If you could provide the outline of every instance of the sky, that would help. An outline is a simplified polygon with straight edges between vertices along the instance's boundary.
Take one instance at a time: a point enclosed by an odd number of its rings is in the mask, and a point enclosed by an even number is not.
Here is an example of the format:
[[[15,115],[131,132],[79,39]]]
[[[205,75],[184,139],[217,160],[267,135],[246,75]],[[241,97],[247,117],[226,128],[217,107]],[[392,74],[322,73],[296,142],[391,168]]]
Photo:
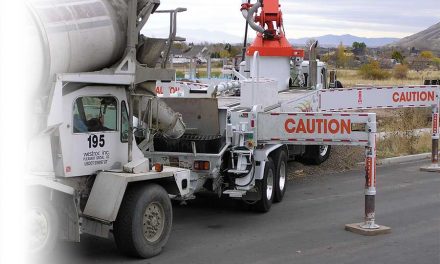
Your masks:
[[[338,35],[349,34],[364,37],[390,37],[401,38],[418,32],[440,22],[440,0],[324,0],[280,0],[281,7],[284,15],[284,24],[288,38],[296,38],[315,37],[330,34]],[[161,0],[160,9],[173,9],[177,7],[187,7],[188,11],[178,15],[178,35],[193,41],[229,41],[234,38],[238,38],[237,42],[243,38],[245,22],[240,12],[241,0],[216,0],[212,1],[202,0]],[[156,37],[162,37],[166,35],[169,22],[168,14],[155,14],[142,32],[146,35]]]

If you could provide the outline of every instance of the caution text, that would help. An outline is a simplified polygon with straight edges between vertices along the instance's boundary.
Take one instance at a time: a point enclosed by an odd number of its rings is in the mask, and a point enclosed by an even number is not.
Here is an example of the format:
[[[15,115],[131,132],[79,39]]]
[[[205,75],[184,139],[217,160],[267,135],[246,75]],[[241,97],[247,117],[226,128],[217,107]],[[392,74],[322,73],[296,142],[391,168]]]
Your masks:
[[[292,134],[351,134],[351,120],[347,119],[321,119],[317,118],[305,119],[296,119],[290,118],[285,121],[285,132]]]
[[[395,103],[402,102],[421,102],[434,101],[435,99],[435,93],[434,91],[426,92],[419,92],[415,91],[413,92],[397,92],[393,93],[392,98]]]

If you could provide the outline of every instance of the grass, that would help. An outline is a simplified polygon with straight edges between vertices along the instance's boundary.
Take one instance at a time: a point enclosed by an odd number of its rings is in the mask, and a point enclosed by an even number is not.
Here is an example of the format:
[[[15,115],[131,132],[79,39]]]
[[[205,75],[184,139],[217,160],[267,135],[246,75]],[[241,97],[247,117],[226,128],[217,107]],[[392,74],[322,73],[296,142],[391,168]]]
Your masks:
[[[416,129],[427,128],[431,127],[431,109],[423,109],[405,108],[407,109],[385,110],[379,111],[378,115],[379,131],[387,133],[387,136],[378,141],[377,150],[377,156],[380,158],[385,158],[423,153],[429,152],[431,148],[431,133],[417,133]]]
[[[432,140],[430,134],[423,134],[419,136],[411,135],[397,136],[399,135],[391,135],[383,140],[379,140],[377,146],[377,157],[380,159],[393,157],[400,156],[410,155],[431,152],[431,148]]]
[[[383,80],[372,80],[364,79],[360,77],[357,70],[351,70],[343,69],[337,71],[337,76],[344,86],[345,87],[352,87],[358,85],[384,86],[407,85],[423,85],[425,79],[440,79],[440,71],[427,71],[417,72],[412,70],[408,72],[408,77],[403,79],[398,79],[393,77]],[[392,71],[390,69],[390,74]]]

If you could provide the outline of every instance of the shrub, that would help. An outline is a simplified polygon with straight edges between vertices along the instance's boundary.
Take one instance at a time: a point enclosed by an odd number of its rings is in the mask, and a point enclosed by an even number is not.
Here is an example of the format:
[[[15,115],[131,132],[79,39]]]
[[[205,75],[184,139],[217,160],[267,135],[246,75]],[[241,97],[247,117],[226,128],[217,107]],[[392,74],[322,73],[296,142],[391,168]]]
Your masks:
[[[405,58],[402,54],[401,52],[397,51],[393,51],[391,58],[396,60],[397,62],[402,63],[403,63]]]
[[[387,79],[391,77],[391,74],[387,71],[381,68],[379,62],[377,61],[371,61],[371,62],[360,67],[359,71],[359,75],[364,79],[381,80]]]
[[[180,71],[176,71],[176,78],[181,79],[185,77],[185,76],[184,72]]]
[[[394,67],[393,74],[396,79],[406,79],[408,74],[409,69],[407,65],[401,64],[399,64]]]
[[[433,59],[435,57],[432,51],[423,51],[420,53],[420,57],[426,59]]]

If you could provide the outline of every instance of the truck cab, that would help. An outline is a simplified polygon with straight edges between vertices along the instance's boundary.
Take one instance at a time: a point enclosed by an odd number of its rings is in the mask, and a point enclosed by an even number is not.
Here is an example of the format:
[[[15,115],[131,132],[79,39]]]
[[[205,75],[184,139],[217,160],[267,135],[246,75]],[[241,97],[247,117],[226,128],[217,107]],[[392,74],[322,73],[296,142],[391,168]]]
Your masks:
[[[63,118],[65,122],[60,128],[61,146],[63,150],[63,172],[66,177],[71,177],[94,174],[96,171],[111,170],[121,170],[123,165],[128,163],[128,133],[129,127],[127,98],[125,89],[118,87],[87,86],[73,92],[63,95]],[[142,157],[142,153],[136,145],[133,147],[134,159],[138,159]]]
[[[328,76],[327,71],[327,65],[323,62],[318,60],[317,65],[317,72],[316,70],[317,75],[316,77],[317,81],[317,85],[316,90],[326,89],[328,88],[327,77]],[[310,61],[305,60],[307,61],[302,61],[300,65],[301,71],[301,72],[304,76],[304,80],[307,85],[308,81],[308,80],[310,72]]]

